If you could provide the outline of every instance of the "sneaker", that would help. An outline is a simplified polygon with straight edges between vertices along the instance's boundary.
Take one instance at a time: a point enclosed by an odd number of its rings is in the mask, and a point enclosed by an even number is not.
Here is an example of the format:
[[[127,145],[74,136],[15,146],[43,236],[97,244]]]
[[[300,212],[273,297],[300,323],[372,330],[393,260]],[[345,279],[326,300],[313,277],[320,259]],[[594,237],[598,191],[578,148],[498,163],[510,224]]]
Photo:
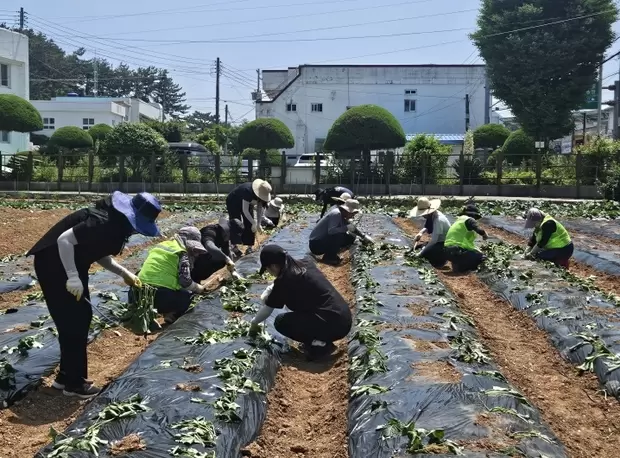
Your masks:
[[[233,245],[232,252],[233,256],[237,259],[241,258],[243,255],[243,254],[238,247],[234,246]]]
[[[93,397],[99,394],[101,390],[100,388],[96,387],[91,384],[84,383],[82,386],[75,388],[71,388],[65,387],[62,393],[66,396],[74,397],[78,397],[82,399],[88,399]]]
[[[320,342],[324,344],[322,346],[316,345],[315,346],[313,341],[313,345],[304,345],[304,351],[307,357],[310,361],[319,359],[327,356],[331,354],[336,348],[334,344],[330,342],[326,343]]]
[[[51,387],[58,390],[64,390],[65,388],[65,381],[66,377],[64,373],[60,372],[56,377],[56,378],[52,384]],[[93,381],[89,380],[85,380],[84,384],[92,385]]]

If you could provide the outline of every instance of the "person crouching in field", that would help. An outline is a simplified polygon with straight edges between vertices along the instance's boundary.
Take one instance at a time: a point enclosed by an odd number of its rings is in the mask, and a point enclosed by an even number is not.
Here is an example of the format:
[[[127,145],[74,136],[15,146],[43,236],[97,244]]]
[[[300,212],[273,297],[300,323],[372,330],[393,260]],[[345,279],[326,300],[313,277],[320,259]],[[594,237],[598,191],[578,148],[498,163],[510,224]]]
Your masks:
[[[261,179],[255,179],[254,181],[242,184],[238,186],[229,193],[226,199],[226,204],[227,210],[231,224],[235,221],[243,222],[241,236],[236,236],[236,231],[233,231],[231,242],[235,247],[236,255],[241,255],[235,245],[242,245],[247,246],[246,254],[250,254],[255,243],[256,233],[262,232],[261,222],[265,204],[271,200],[272,187],[268,182]]]
[[[482,217],[475,205],[467,205],[462,211],[460,215],[448,230],[444,244],[447,259],[451,262],[453,272],[464,272],[476,270],[483,261],[484,257],[482,253],[476,249],[474,242],[478,234],[482,236],[483,240],[487,240],[488,236],[486,232],[478,226],[477,220]]]
[[[282,199],[278,197],[276,197],[267,204],[262,220],[262,224],[267,228],[273,228],[277,227],[281,219],[284,212],[284,205]]]
[[[525,254],[526,258],[547,260],[557,265],[568,269],[569,265],[569,261],[572,256],[574,251],[574,247],[569,234],[563,225],[553,218],[536,208],[532,208],[526,213],[525,229],[534,229],[533,234],[528,245],[529,247]]]
[[[191,272],[191,276],[194,282],[199,283],[207,279],[216,272],[225,267],[227,268],[235,280],[242,277],[235,271],[235,265],[231,257],[230,246],[231,230],[237,230],[242,225],[238,220],[236,224],[232,224],[225,218],[221,218],[217,224],[211,224],[206,226],[200,230],[202,244],[205,248],[206,252],[198,255],[195,261]]]
[[[315,198],[317,202],[322,202],[323,205],[320,217],[322,219],[329,207],[340,204],[347,199],[351,199],[355,197],[353,192],[345,187],[339,186],[329,188],[325,189],[320,188],[315,191]],[[343,196],[344,193],[347,196]]]
[[[250,329],[250,336],[256,336],[260,331],[260,323],[264,322],[275,310],[286,307],[289,311],[279,314],[274,321],[275,328],[282,335],[303,345],[303,350],[311,360],[331,353],[335,347],[333,342],[345,338],[352,328],[352,317],[348,304],[336,289],[310,259],[300,260],[293,259],[284,249],[277,245],[267,245],[260,252],[261,274],[267,271],[276,277],[272,285],[267,288],[261,297],[264,304],[252,321]]]
[[[351,221],[354,217],[360,213],[359,202],[353,199],[348,199],[347,201],[331,209],[318,223],[311,233],[309,243],[309,248],[312,254],[316,256],[323,255],[322,262],[331,265],[339,265],[341,260],[338,254],[341,250],[345,249],[353,244],[356,238],[359,237],[366,243],[373,243],[372,238],[367,235],[362,234]]]
[[[423,217],[425,220],[424,228],[415,236],[414,241],[420,246],[419,242],[423,235],[427,233],[431,235],[431,239],[420,251],[415,253],[414,256],[420,257],[428,260],[434,268],[438,268],[442,267],[446,264],[447,259],[444,247],[446,236],[450,228],[450,224],[447,218],[439,209],[441,205],[441,199],[430,200],[423,197],[418,200],[417,207],[410,212],[409,217]]]
[[[204,287],[191,279],[191,270],[197,257],[208,252],[201,242],[201,234],[197,228],[188,226],[183,228],[171,239],[160,243],[151,248],[138,276],[143,285],[148,285],[156,289],[154,300],[154,308],[164,316],[165,322],[169,324],[175,321],[190,308],[193,294],[204,294]],[[129,302],[134,301],[136,292],[132,288],[129,295]]]

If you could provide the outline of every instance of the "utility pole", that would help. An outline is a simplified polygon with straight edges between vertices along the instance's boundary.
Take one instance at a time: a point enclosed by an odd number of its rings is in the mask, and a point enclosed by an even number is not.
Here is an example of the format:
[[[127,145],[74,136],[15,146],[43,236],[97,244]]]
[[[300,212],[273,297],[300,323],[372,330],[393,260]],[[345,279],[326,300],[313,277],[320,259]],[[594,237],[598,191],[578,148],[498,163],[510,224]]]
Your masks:
[[[466,133],[469,129],[470,125],[470,103],[469,94],[466,94],[465,99],[465,121]]]
[[[228,126],[228,119],[229,113],[228,108],[228,104],[226,104],[225,107],[225,125]]]
[[[260,90],[260,69],[258,69],[256,70],[257,74],[257,91],[259,94]]]
[[[612,118],[613,124],[612,131],[614,139],[620,139],[620,132],[618,124],[620,113],[620,81],[615,81],[614,85],[608,86],[606,90],[614,91],[614,99],[603,104],[613,107],[613,111]]]
[[[219,56],[216,60],[216,109],[215,107],[216,124],[220,124],[220,112],[219,108],[220,102],[220,60]]]
[[[602,121],[602,94],[603,72],[603,65],[602,62],[599,66],[599,75],[597,87],[598,106],[597,109],[597,135],[599,136],[601,135]]]
[[[98,63],[96,51],[95,52],[95,57],[93,61],[94,81],[94,88],[93,93],[94,91],[94,96],[97,97],[98,93]]]
[[[25,15],[24,8],[22,7],[20,8],[19,17],[19,28],[20,32],[23,31],[25,23]]]

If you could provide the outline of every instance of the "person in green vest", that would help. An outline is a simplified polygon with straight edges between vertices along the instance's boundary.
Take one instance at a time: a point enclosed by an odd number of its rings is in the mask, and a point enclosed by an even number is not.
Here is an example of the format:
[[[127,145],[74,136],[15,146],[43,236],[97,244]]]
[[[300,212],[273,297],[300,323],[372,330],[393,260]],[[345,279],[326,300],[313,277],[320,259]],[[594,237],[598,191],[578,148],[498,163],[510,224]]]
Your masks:
[[[204,294],[204,287],[192,280],[191,272],[194,262],[200,255],[207,254],[206,248],[201,244],[201,232],[196,227],[184,227],[171,239],[155,245],[150,251],[138,275],[141,283],[156,288],[154,303],[155,309],[164,316],[165,322],[169,324],[175,321],[189,309],[193,294]],[[133,301],[133,289],[130,293],[129,301]]]
[[[550,261],[557,265],[565,268],[569,268],[569,261],[572,256],[574,251],[574,247],[569,234],[563,225],[550,216],[536,208],[530,208],[526,214],[526,219],[525,228],[534,230],[528,245],[528,249],[525,254],[525,257],[533,259],[540,259]]]
[[[451,262],[453,272],[464,272],[475,270],[484,260],[484,255],[475,247],[474,242],[477,236],[480,235],[485,240],[489,239],[487,233],[478,225],[477,221],[482,217],[475,205],[469,204],[463,208],[460,214],[447,232],[444,244],[445,252],[447,259]]]

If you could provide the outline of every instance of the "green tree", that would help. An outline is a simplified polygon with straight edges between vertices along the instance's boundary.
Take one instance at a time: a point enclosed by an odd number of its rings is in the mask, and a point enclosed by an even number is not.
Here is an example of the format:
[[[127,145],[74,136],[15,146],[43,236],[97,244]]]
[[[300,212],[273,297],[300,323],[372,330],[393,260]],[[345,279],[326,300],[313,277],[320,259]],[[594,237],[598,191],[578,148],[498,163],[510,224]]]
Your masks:
[[[194,111],[194,112],[184,118],[184,120],[186,123],[187,129],[190,133],[199,134],[203,132],[208,128],[215,124],[215,115],[213,115],[209,112]]]
[[[102,124],[97,124],[91,127],[87,132],[92,138],[94,142],[100,141],[104,141],[105,139],[113,129],[112,127],[106,124],[100,123]]]
[[[63,148],[71,150],[89,148],[93,146],[93,138],[87,131],[75,126],[66,126],[57,129],[51,137],[48,143],[49,145]]]
[[[215,142],[222,150],[226,150],[228,155],[233,155],[240,154],[242,150],[240,149],[238,139],[241,128],[237,126],[230,126],[213,124],[196,137],[196,141],[210,150],[212,149],[208,146],[211,142]]]
[[[400,179],[405,182],[413,182],[418,183],[422,181],[423,169],[426,168],[426,183],[439,183],[441,178],[445,176],[447,169],[448,160],[451,153],[452,149],[449,145],[442,145],[437,138],[431,135],[420,134],[415,136],[412,140],[407,143],[397,168],[397,174]]]
[[[539,141],[559,138],[569,133],[574,125],[571,113],[585,101],[587,91],[594,86],[598,67],[614,37],[612,25],[617,19],[617,8],[612,0],[483,0],[476,32],[471,36],[487,66],[487,73],[495,96],[506,103],[524,130]],[[556,22],[550,25],[544,23]]]
[[[168,73],[168,70],[163,69],[158,71],[156,81],[153,86],[150,96],[151,100],[162,105],[164,114],[177,118],[186,113],[190,107],[184,103],[186,100],[186,93],[182,91],[181,86],[175,83]]]
[[[517,166],[526,160],[530,160],[534,159],[536,152],[534,139],[525,133],[523,130],[519,129],[518,131],[512,132],[504,144],[501,151],[503,155],[504,160],[510,164]]]
[[[487,125],[482,125],[475,129],[473,133],[473,142],[475,148],[486,148],[495,149],[502,146],[511,133],[504,125],[498,124],[485,124]]]
[[[24,133],[38,131],[43,129],[43,123],[40,114],[30,102],[22,98],[12,94],[0,94],[0,131],[12,131]]]
[[[267,164],[271,166],[276,166],[281,165],[282,155],[280,151],[276,149],[268,149],[266,153]],[[250,160],[260,160],[260,150],[252,148],[246,148],[242,153],[242,158]]]
[[[260,118],[248,123],[241,128],[238,137],[239,147],[243,149],[250,148],[261,150],[287,148],[292,148],[294,145],[294,139],[292,134],[288,127],[281,121],[274,118]]]
[[[134,180],[140,180],[145,178],[150,166],[152,156],[161,157],[168,149],[167,141],[156,131],[147,125],[140,123],[123,123],[116,126],[106,138],[103,146],[102,151],[106,156],[125,156],[131,176]]]
[[[185,123],[179,120],[165,121],[167,122],[154,121],[146,121],[145,124],[152,128],[163,136],[167,142],[174,143],[182,142],[183,140],[185,129]]]

